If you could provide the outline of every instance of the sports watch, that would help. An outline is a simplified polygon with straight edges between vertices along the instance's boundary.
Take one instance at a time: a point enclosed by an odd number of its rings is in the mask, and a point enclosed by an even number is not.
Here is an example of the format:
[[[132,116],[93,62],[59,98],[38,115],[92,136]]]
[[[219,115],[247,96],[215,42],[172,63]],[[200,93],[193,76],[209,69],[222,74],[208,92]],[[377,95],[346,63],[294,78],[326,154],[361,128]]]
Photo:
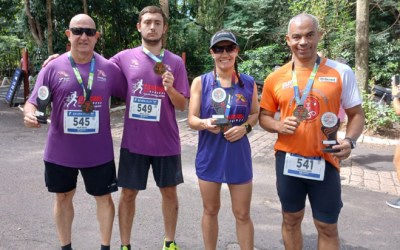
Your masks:
[[[246,123],[244,123],[243,126],[245,127],[246,131],[247,134],[251,132],[252,130],[252,126],[250,124]]]
[[[349,137],[345,137],[344,140],[346,140],[350,142],[351,148],[352,149],[354,149],[356,146],[356,141]]]

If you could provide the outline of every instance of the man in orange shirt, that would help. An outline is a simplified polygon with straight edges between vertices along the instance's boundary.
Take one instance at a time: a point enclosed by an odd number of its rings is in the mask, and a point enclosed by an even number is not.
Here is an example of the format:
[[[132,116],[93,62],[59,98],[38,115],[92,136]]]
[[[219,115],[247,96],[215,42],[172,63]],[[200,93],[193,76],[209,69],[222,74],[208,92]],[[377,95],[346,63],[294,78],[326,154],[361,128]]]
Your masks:
[[[301,225],[304,214],[305,202],[308,195],[312,210],[314,220],[318,233],[318,249],[339,249],[339,238],[337,226],[337,222],[342,205],[339,169],[339,161],[349,157],[357,139],[363,131],[364,121],[364,115],[361,106],[362,100],[356,84],[354,73],[348,66],[326,58],[319,57],[317,53],[317,46],[322,36],[317,19],[311,15],[302,13],[292,18],[289,23],[286,41],[292,52],[292,61],[273,72],[265,80],[260,104],[261,110],[259,118],[260,126],[269,132],[278,133],[278,138],[275,144],[276,161],[277,190],[281,202],[283,218],[282,233],[285,249],[302,249],[303,245]],[[341,105],[345,109],[348,119],[345,139],[338,142],[335,135],[339,125],[338,113]],[[280,107],[280,120],[274,120],[274,115]]]

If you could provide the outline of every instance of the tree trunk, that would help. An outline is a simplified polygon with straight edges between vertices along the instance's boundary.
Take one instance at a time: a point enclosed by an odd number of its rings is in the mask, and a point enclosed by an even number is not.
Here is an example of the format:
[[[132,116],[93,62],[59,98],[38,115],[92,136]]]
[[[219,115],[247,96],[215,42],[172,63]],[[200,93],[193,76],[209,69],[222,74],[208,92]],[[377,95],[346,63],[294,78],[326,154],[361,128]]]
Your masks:
[[[35,19],[32,15],[30,9],[30,0],[25,0],[25,12],[27,16],[28,19],[29,29],[33,37],[33,38],[38,46],[41,47],[43,44],[44,39],[42,30],[38,20]]]
[[[160,4],[161,8],[165,14],[168,20],[169,16],[169,1],[167,0],[160,0]],[[168,38],[167,34],[168,33],[164,34],[162,44],[163,44],[163,48],[166,48],[167,44],[167,38]]]
[[[47,38],[48,50],[48,54],[50,55],[54,54],[53,45],[53,35],[52,18],[52,14],[51,16],[52,10],[52,0],[46,0],[46,10],[47,28]]]
[[[88,9],[87,0],[82,0],[83,6],[83,10],[85,14],[88,14]]]
[[[360,89],[368,90],[368,75],[369,69],[368,65],[369,59],[368,55],[369,47],[369,0],[357,0],[356,21],[356,33],[355,56],[355,72],[358,85]]]

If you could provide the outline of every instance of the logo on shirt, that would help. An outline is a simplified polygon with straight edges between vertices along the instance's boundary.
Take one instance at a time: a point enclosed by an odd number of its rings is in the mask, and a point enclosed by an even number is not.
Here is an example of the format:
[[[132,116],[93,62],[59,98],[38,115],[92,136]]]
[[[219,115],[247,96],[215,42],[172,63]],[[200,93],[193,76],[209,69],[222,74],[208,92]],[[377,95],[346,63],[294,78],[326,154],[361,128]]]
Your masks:
[[[97,81],[101,82],[105,82],[107,80],[107,76],[103,70],[99,69],[97,71]]]
[[[335,83],[337,82],[337,78],[335,77],[319,77],[319,82],[326,82]]]
[[[292,81],[291,79],[290,81],[289,81],[282,83],[282,89],[292,88],[292,84],[293,86]]]
[[[246,103],[247,103],[247,101],[245,97],[241,94],[236,94],[236,103],[243,103],[241,104]]]
[[[79,107],[84,103],[85,99],[84,95],[80,96],[79,97],[77,91],[73,91],[66,97],[65,102],[66,108]],[[102,96],[92,96],[91,95],[90,100],[96,108],[97,108],[101,107],[102,100],[103,102]]]
[[[139,92],[139,94],[142,94],[143,88],[143,79],[138,80],[136,83],[133,84],[133,95],[137,92]]]
[[[68,81],[70,80],[70,76],[64,71],[58,71],[57,74],[58,79],[58,83],[60,83],[64,81]]]
[[[304,106],[308,111],[308,115],[307,120],[314,120],[319,115],[320,111],[320,105],[317,98],[313,96],[308,96],[304,104]]]
[[[139,61],[136,59],[132,59],[130,63],[129,68],[134,69],[138,69],[139,67]]]

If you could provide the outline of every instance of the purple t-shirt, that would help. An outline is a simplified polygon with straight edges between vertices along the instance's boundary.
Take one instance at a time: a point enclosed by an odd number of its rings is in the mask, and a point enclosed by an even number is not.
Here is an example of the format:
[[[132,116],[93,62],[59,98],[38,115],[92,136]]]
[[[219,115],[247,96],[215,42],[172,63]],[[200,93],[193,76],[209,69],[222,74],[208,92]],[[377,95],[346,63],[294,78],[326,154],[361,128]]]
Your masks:
[[[82,168],[98,166],[114,159],[110,122],[110,96],[125,97],[126,93],[126,81],[118,67],[101,56],[95,53],[95,63],[94,78],[92,88],[91,100],[94,106],[94,111],[90,115],[82,112],[81,104],[84,102],[83,88],[78,82],[68,57],[68,53],[66,53],[52,61],[44,68],[40,72],[36,81],[35,87],[28,101],[37,107],[37,94],[39,87],[44,85],[49,88],[51,96],[51,123],[49,127],[47,141],[44,154],[44,160],[53,163],[68,167],[77,168]],[[76,64],[85,86],[87,86],[91,62],[84,64]]]
[[[127,80],[128,86],[127,90],[124,129],[122,140],[121,147],[129,150],[129,152],[139,154],[151,156],[169,156],[181,154],[179,132],[175,114],[175,109],[171,101],[162,84],[162,78],[154,72],[155,61],[143,52],[141,46],[136,48],[124,50],[110,59],[119,66]],[[186,70],[182,59],[169,51],[165,50],[164,57],[162,62],[168,71],[172,72],[174,79],[173,87],[180,93],[187,98],[189,97],[189,85]]]
[[[252,169],[251,150],[249,141],[246,135],[239,140],[234,142],[230,142],[225,139],[223,135],[211,133],[207,130],[201,130],[199,134],[198,150],[195,162],[197,175],[200,179],[219,183],[238,184],[247,182],[253,178]],[[248,75],[240,74],[244,86],[240,87],[237,83],[234,88],[224,88],[227,94],[226,101],[231,94],[232,98],[230,103],[231,107],[229,111],[228,119],[233,126],[237,126],[246,122],[250,113],[252,104],[252,98],[254,90],[254,79]],[[201,76],[202,90],[200,117],[202,119],[210,118],[213,114],[218,114],[212,100],[212,91],[217,87],[214,81],[213,71]],[[221,106],[224,107],[226,103],[220,102]]]

